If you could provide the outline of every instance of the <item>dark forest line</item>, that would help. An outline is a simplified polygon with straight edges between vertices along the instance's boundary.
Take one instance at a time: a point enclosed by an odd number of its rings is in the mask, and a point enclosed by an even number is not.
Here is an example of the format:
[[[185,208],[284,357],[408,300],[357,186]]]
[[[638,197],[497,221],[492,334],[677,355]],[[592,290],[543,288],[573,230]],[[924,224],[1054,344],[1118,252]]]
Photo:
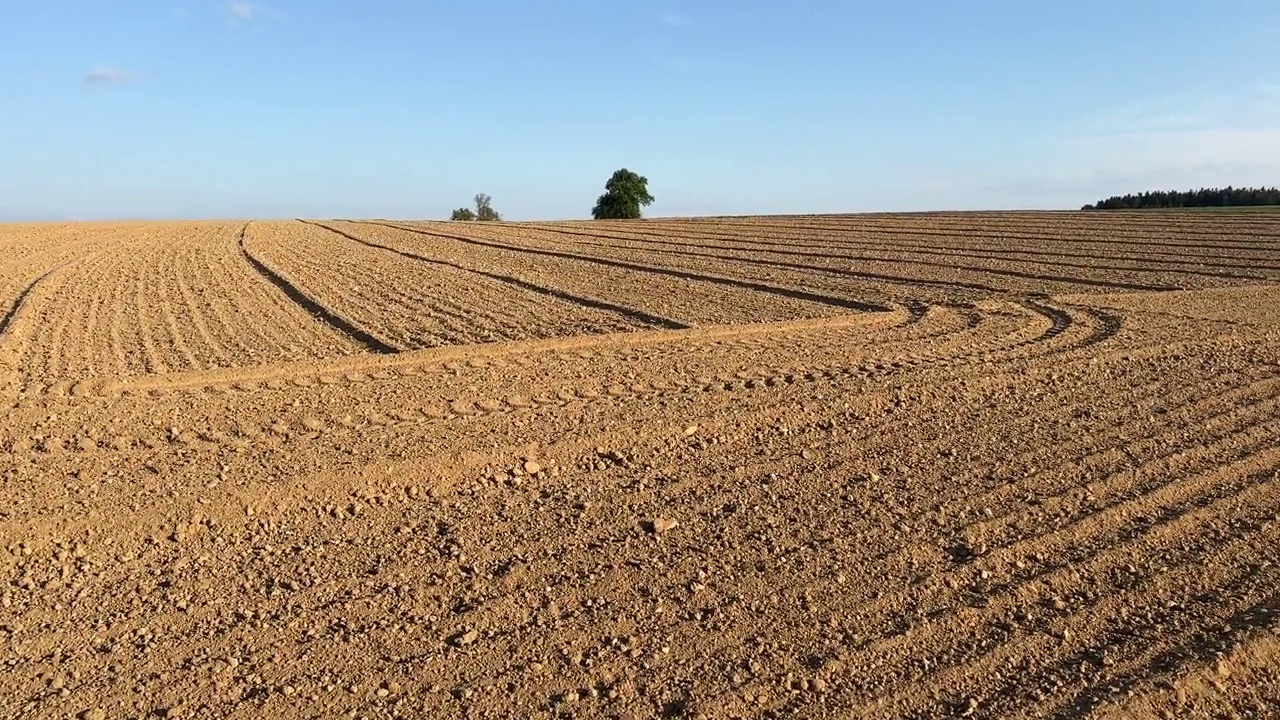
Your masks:
[[[1211,207],[1234,207],[1280,205],[1280,188],[1236,188],[1229,186],[1225,188],[1202,188],[1198,190],[1178,191],[1156,191],[1110,197],[1083,207],[1082,210],[1098,210]]]

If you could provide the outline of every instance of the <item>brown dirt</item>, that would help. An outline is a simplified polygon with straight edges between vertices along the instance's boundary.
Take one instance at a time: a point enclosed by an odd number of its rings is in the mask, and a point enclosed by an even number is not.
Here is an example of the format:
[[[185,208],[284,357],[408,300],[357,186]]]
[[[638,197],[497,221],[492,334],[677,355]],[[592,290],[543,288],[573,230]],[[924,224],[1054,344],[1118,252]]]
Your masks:
[[[970,214],[732,218],[595,223],[272,222],[0,226],[0,546],[0,717],[612,717],[1119,718],[1280,717],[1280,218],[1218,214]]]

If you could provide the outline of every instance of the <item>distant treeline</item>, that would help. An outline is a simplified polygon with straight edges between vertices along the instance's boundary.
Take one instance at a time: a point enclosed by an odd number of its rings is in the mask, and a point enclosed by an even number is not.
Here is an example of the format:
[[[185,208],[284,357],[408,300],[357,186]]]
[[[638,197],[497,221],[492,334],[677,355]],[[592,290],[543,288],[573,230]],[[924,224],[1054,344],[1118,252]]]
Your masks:
[[[1229,186],[1225,188],[1205,188],[1187,191],[1158,191],[1109,197],[1094,204],[1084,206],[1082,210],[1105,210],[1128,209],[1219,207],[1280,205],[1280,188],[1234,188]]]

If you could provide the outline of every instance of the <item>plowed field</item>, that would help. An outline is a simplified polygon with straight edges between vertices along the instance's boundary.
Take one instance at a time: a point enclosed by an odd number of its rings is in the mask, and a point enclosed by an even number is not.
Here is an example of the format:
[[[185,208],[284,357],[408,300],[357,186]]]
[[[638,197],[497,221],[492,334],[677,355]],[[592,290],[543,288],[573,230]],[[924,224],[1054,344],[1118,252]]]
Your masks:
[[[0,718],[574,717],[1132,718],[1280,716],[1280,216],[1152,213],[974,213],[491,224],[337,220],[0,226]]]

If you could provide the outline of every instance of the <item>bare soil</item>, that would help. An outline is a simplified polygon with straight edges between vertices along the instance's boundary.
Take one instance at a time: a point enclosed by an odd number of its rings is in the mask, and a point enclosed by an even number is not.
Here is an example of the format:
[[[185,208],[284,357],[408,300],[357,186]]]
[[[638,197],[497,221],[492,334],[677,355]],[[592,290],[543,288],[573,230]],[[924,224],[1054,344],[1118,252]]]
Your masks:
[[[280,717],[674,717],[1055,718],[1280,717],[1280,216],[1149,212],[807,216],[564,223],[228,222],[0,226],[0,718]]]

